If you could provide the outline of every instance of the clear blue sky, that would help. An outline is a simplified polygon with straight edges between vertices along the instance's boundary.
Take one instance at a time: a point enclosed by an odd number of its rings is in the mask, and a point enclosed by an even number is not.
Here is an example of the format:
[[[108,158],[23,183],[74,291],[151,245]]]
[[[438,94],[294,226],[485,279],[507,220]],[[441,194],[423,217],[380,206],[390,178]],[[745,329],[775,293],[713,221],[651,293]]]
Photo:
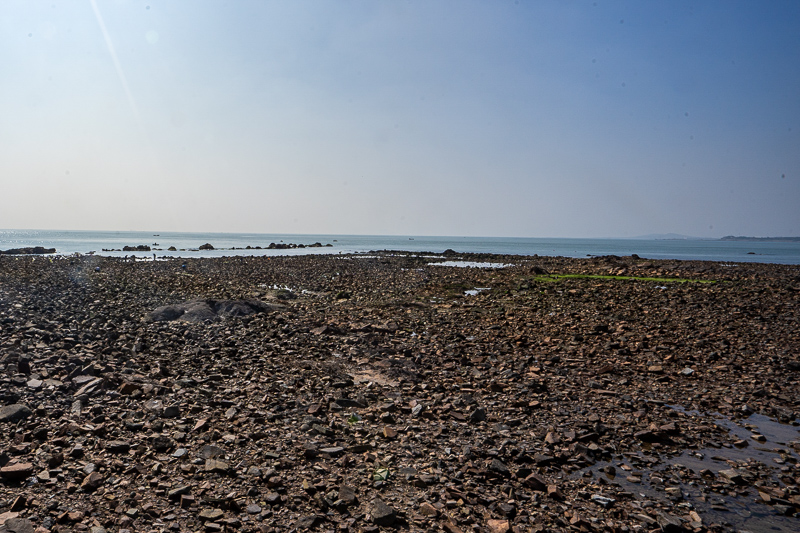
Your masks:
[[[293,1],[115,0],[58,1],[6,0],[0,14],[0,228],[565,237],[621,237],[672,232],[696,236],[749,235],[800,235],[800,1],[785,1],[427,1]]]

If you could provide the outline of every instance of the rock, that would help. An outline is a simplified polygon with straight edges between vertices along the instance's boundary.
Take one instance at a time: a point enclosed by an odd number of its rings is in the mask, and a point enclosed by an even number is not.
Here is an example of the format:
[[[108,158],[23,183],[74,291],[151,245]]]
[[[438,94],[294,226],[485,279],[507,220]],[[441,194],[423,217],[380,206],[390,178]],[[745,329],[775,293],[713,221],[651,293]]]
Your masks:
[[[370,513],[371,514],[373,523],[380,526],[389,526],[393,525],[396,519],[396,511],[392,507],[388,505],[380,498],[376,498],[372,502]]]
[[[495,458],[491,462],[488,469],[504,477],[508,477],[511,473],[507,466],[499,459]]]
[[[529,474],[524,480],[524,484],[535,491],[539,491],[543,492],[547,491],[547,482],[542,478],[536,474]]]
[[[182,496],[190,493],[192,488],[188,485],[182,485],[168,491],[168,498],[171,500],[180,500]]]
[[[254,314],[282,310],[281,306],[270,304],[255,300],[223,300],[205,299],[203,300],[193,300],[180,304],[158,307],[146,317],[149,322],[160,322],[180,320],[192,323],[201,323],[217,320],[221,318],[249,316]]]
[[[745,484],[744,478],[742,476],[740,471],[736,469],[727,469],[719,471],[719,475],[736,484],[742,485]]]
[[[34,469],[33,465],[30,463],[14,463],[0,468],[0,477],[10,481],[16,481],[24,479],[33,475]]]
[[[341,456],[344,452],[344,448],[337,446],[335,447],[331,447],[321,448],[319,451],[320,453],[328,455],[331,457],[336,457]]]
[[[308,515],[300,518],[296,521],[294,525],[295,529],[311,529],[313,528],[322,521],[321,517],[314,515]]]
[[[420,505],[419,509],[419,513],[424,516],[428,517],[435,518],[439,515],[439,511],[431,503],[425,502]]]
[[[90,492],[95,490],[102,486],[104,479],[102,475],[98,472],[92,472],[82,480],[81,487],[84,491]]]
[[[358,504],[358,499],[355,490],[351,486],[345,485],[340,485],[338,493],[338,501],[343,502],[345,506],[349,507]]]
[[[656,519],[659,526],[664,533],[679,533],[684,531],[684,529],[680,519],[674,516],[660,511],[657,515]]]
[[[229,464],[223,461],[214,459],[207,459],[205,462],[205,466],[204,468],[206,472],[212,472],[223,473],[223,474],[227,473],[230,467]]]
[[[214,250],[215,248],[211,244],[207,243],[203,244],[204,245],[199,246],[199,250]]]
[[[611,498],[596,494],[591,496],[591,501],[596,503],[602,507],[606,509],[611,508],[616,502],[615,498]]]
[[[126,441],[117,440],[113,441],[105,443],[105,449],[109,452],[113,454],[122,454],[126,453],[130,450],[131,446],[130,442]]]
[[[482,422],[486,420],[486,410],[483,408],[477,408],[469,414],[469,418],[471,422],[476,423]]]
[[[204,445],[201,449],[199,454],[200,458],[205,459],[214,459],[219,457],[223,457],[226,455],[225,450],[219,447],[212,445]]]
[[[0,249],[0,255],[33,255],[52,254],[56,253],[56,248],[46,248],[39,246],[33,247],[25,247],[21,248],[9,249],[4,251]]]
[[[0,531],[6,531],[9,533],[35,533],[35,528],[33,522],[25,518],[8,518],[0,528]]]
[[[510,525],[508,520],[491,519],[487,521],[487,528],[490,533],[507,533],[510,529]]]
[[[215,521],[224,518],[224,512],[220,509],[204,509],[199,513],[198,517],[203,521]]]
[[[0,408],[0,422],[15,422],[26,419],[33,415],[32,410],[25,405],[21,404],[12,404]]]

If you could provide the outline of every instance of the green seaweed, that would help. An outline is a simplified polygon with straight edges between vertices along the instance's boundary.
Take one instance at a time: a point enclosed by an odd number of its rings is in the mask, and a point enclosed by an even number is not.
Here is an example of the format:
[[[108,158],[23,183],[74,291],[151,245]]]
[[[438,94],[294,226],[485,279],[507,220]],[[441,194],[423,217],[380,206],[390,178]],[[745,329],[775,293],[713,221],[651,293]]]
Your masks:
[[[710,280],[683,278],[668,278],[646,277],[631,276],[611,275],[570,274],[550,274],[548,275],[542,275],[534,277],[533,280],[539,282],[555,282],[564,279],[590,279],[613,280],[629,280],[653,282],[666,283],[699,283],[712,284],[718,282],[715,280]]]

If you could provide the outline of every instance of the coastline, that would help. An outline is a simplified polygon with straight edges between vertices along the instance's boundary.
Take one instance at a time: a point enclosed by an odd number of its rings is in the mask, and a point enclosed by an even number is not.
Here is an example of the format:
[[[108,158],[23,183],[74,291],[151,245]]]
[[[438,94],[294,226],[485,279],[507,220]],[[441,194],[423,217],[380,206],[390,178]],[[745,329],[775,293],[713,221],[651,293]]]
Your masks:
[[[156,524],[183,530],[275,531],[273,526],[372,531],[387,528],[499,531],[576,530],[603,522],[611,528],[713,531],[740,529],[797,530],[800,435],[797,431],[800,338],[797,331],[799,282],[796,265],[663,260],[616,256],[581,258],[454,253],[376,252],[367,256],[342,254],[258,257],[180,258],[141,262],[101,256],[0,258],[0,362],[3,366],[0,420],[0,509],[46,530],[61,524],[136,530]],[[13,417],[6,416],[11,405],[22,406]]]
[[[638,238],[626,239],[589,239],[417,236],[345,235],[326,235],[187,233],[163,232],[155,235],[148,232],[76,231],[0,231],[0,250],[40,247],[55,248],[57,255],[98,255],[102,256],[152,258],[153,253],[162,258],[175,257],[274,256],[286,255],[370,253],[377,250],[402,250],[421,253],[440,253],[449,248],[461,253],[486,253],[533,256],[557,256],[579,258],[611,255],[628,256],[634,254],[651,259],[663,259],[800,264],[800,243],[790,242],[733,241],[692,239],[672,240]],[[200,249],[208,244],[214,249]]]

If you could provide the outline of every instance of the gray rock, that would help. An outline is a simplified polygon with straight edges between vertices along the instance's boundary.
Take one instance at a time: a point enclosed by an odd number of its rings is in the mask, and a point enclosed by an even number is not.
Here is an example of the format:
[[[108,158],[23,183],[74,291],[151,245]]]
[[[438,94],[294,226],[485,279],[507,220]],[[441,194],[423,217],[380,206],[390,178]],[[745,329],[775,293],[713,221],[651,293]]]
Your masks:
[[[34,533],[35,529],[33,524],[30,520],[22,518],[12,518],[5,521],[4,528],[6,532],[13,533]]]
[[[317,525],[321,520],[319,516],[315,515],[303,516],[294,523],[296,529],[310,529]]]
[[[0,408],[0,422],[15,422],[29,417],[33,414],[32,410],[25,405],[21,404],[13,404]]]
[[[147,320],[151,322],[159,322],[179,320],[195,323],[214,321],[223,317],[229,317],[246,316],[258,313],[280,310],[281,306],[270,304],[257,300],[223,300],[201,299],[185,302],[180,304],[158,307],[147,316]]]
[[[387,504],[380,498],[376,498],[372,503],[371,515],[373,523],[380,526],[391,526],[396,521],[396,510]]]
[[[200,455],[201,459],[212,459],[225,456],[225,451],[221,448],[211,445],[205,445],[201,448]]]
[[[665,513],[659,512],[656,519],[659,526],[664,533],[677,533],[685,531],[680,520],[680,519],[672,515]]]
[[[352,487],[345,485],[341,485],[338,492],[338,500],[342,502],[344,505],[349,506],[356,504],[358,500],[355,491]]]
[[[486,420],[486,409],[478,407],[470,415],[470,420],[473,422],[481,422]]]

